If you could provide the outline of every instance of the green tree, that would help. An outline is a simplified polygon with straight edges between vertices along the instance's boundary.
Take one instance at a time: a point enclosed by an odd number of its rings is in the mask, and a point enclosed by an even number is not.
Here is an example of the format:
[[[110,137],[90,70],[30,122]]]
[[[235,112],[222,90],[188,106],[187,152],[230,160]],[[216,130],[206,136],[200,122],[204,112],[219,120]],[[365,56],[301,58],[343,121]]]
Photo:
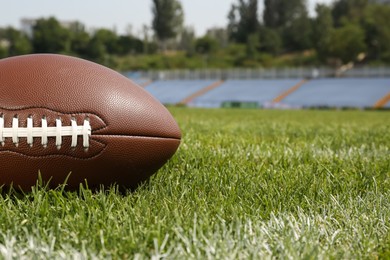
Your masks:
[[[120,52],[118,46],[118,37],[115,32],[112,31],[107,29],[98,29],[94,34],[92,38],[93,38],[104,46],[105,50],[108,54],[116,54]]]
[[[0,59],[8,56],[8,52],[9,42],[6,38],[6,29],[2,28],[0,28]]]
[[[85,26],[81,23],[79,22],[75,22],[77,23],[72,24],[69,29],[71,34],[71,44],[70,42],[72,52],[82,57],[86,57],[88,53],[88,47],[90,39],[90,35],[86,32]]]
[[[282,48],[282,40],[280,35],[276,30],[262,26],[260,30],[260,50],[264,52],[271,53],[269,54],[275,55],[279,54]]]
[[[248,35],[247,39],[246,48],[246,53],[248,58],[255,58],[259,50],[260,46],[259,37],[258,33],[253,33],[255,34]]]
[[[355,61],[360,53],[366,52],[365,35],[363,29],[358,25],[351,23],[343,26],[339,28],[333,30],[331,34],[330,39],[329,55],[334,58],[338,59],[344,63],[344,64]]]
[[[205,37],[198,38],[195,43],[195,51],[201,54],[210,54],[216,51],[218,47],[218,44],[216,40],[208,36],[203,36]]]
[[[258,0],[238,0],[238,3],[231,6],[231,9],[228,15],[229,22],[228,27],[229,38],[234,41],[238,43],[248,43],[248,37],[253,37],[253,35],[258,33],[260,24],[258,18]]]
[[[226,28],[221,28],[215,27],[207,30],[206,35],[216,40],[217,41],[219,46],[223,48],[227,47],[229,42],[228,32]]]
[[[276,29],[282,28],[287,26],[292,23],[295,19],[306,13],[307,13],[306,8],[306,0],[264,0],[264,11],[263,15],[264,25],[269,28]]]
[[[4,38],[8,43],[8,47],[7,56],[11,56],[27,54],[32,52],[32,46],[30,41],[26,35],[15,29],[11,27],[5,28],[3,40]]]
[[[153,0],[153,4],[152,9],[153,16],[152,27],[155,33],[161,44],[164,51],[166,47],[166,41],[173,38],[177,36],[181,30],[183,26],[183,22],[184,16],[182,7],[179,1],[175,0]]]
[[[90,59],[96,62],[103,64],[107,66],[112,66],[111,54],[115,54],[118,50],[117,45],[117,37],[115,33],[109,30],[105,29],[97,29],[92,36],[89,42],[86,54],[86,58]]]
[[[239,15],[237,11],[238,8],[236,4],[232,4],[229,12],[227,17],[228,19],[228,24],[227,29],[229,40],[236,42],[238,28],[239,20]]]
[[[336,26],[338,27],[342,26],[346,23],[357,23],[361,22],[362,17],[363,18],[365,10],[368,5],[370,0],[338,0],[334,2],[332,12],[333,18]]]
[[[331,36],[333,29],[333,20],[331,10],[329,6],[322,4],[316,4],[316,17],[313,22],[313,45],[317,52],[318,57],[322,61],[326,61],[329,54],[329,49],[331,44],[332,44],[331,40]]]
[[[389,24],[390,14],[390,6],[386,5],[371,5],[366,8],[364,18],[364,28],[366,32],[366,41],[368,48],[369,54],[368,52],[369,57],[376,59],[383,59],[390,62],[390,28]]]
[[[179,48],[180,50],[184,50],[189,56],[193,55],[195,51],[195,33],[193,28],[191,27],[184,27],[180,35]]]
[[[130,53],[134,54],[134,53],[138,54],[143,53],[144,48],[144,44],[142,40],[135,37],[136,36],[128,35],[122,35],[118,37],[117,45],[118,51],[117,49],[119,55],[125,55]]]
[[[107,52],[103,42],[101,42],[101,40],[95,37],[92,37],[89,42],[86,54],[86,58],[100,63],[104,63],[106,60]]]
[[[8,56],[8,52],[7,48],[1,45],[0,46],[0,59],[2,58],[6,58]]]
[[[7,46],[8,49],[8,42],[6,42],[6,33],[4,32],[7,30],[1,27],[0,28],[0,50],[4,51]]]
[[[263,19],[265,27],[275,29],[282,27],[285,24],[283,20],[284,17],[281,17],[281,12],[279,6],[280,6],[282,2],[281,1],[271,0],[264,0],[264,6]]]
[[[70,51],[71,34],[69,30],[61,26],[61,24],[53,17],[46,19],[39,19],[33,27],[33,37],[32,41],[34,50],[34,52],[43,53],[65,53]]]
[[[217,49],[218,48],[218,44],[216,40],[206,35],[202,37],[197,39],[195,43],[195,48],[196,52],[203,55],[203,57],[204,67],[207,68],[209,63],[210,55],[214,53]]]
[[[264,0],[264,9],[263,18],[265,27],[275,30],[279,33],[283,43],[284,48],[287,50],[303,50],[311,47],[311,25],[306,6],[306,0]]]
[[[312,25],[307,12],[305,8],[301,14],[301,15],[294,19],[283,28],[283,42],[286,50],[296,51],[300,51],[308,49],[312,47]]]

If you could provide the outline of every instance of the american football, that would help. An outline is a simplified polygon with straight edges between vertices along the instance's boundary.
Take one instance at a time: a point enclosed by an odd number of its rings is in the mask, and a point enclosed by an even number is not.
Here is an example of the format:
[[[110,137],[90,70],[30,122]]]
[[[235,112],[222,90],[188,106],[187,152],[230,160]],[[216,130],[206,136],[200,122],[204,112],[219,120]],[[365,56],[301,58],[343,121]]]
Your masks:
[[[90,0],[76,1],[47,0],[35,1],[14,0],[2,2],[0,20],[0,259],[347,259],[390,259],[390,0],[159,0],[125,1]]]
[[[55,187],[66,182],[67,188],[74,189],[85,182],[90,188],[115,184],[127,188],[134,188],[158,170],[176,151],[180,143],[181,135],[178,125],[165,107],[143,89],[119,73],[100,65],[84,60],[63,55],[45,54],[36,54],[8,58],[0,61],[0,162],[0,185],[11,186],[25,190],[35,185],[39,177],[51,187]]]

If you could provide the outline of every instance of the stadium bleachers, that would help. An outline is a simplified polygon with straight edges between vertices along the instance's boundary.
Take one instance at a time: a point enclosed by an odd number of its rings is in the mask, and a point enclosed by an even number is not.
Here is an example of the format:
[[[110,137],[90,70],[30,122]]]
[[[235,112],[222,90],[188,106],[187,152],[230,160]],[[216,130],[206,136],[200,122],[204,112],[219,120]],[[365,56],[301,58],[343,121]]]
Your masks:
[[[282,93],[300,82],[300,79],[259,79],[255,80],[229,80],[217,88],[210,91],[195,99],[188,105],[198,107],[220,107],[225,102],[255,102],[260,106],[265,106]]]
[[[161,103],[166,104],[177,104],[185,98],[198,91],[212,84],[216,80],[167,80],[165,81],[157,81],[152,83],[145,87],[145,89],[158,99]]]
[[[185,99],[189,100],[187,106],[198,107],[220,107],[227,103],[253,103],[261,107],[282,107],[286,108],[290,107],[295,108],[307,107],[362,108],[374,107],[377,102],[385,97],[390,91],[390,78],[326,78],[310,80],[293,91],[293,87],[302,83],[302,79],[250,79],[228,80],[215,88],[205,91],[199,95],[195,95],[194,99],[192,95],[219,81],[217,80],[163,80],[152,82],[148,79],[142,78],[137,78],[136,75],[128,75],[138,84],[142,86],[162,103],[167,104],[177,104]],[[384,108],[390,109],[390,101],[385,104],[382,104]],[[272,102],[278,98],[282,100],[278,103]],[[285,93],[289,93],[285,96],[280,96]]]
[[[382,78],[344,78],[342,79],[324,79],[312,80],[302,86],[297,90],[286,97],[282,102],[293,107],[353,107],[358,108],[373,107],[376,102],[390,92],[390,79]]]

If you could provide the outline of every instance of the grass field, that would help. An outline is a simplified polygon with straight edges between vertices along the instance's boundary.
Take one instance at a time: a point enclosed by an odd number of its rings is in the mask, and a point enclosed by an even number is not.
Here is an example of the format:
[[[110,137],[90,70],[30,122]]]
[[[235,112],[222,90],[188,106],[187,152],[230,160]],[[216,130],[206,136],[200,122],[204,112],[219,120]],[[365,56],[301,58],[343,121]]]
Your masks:
[[[94,193],[82,189],[78,192],[45,191],[41,188],[23,196],[13,193],[0,196],[0,258],[99,258],[142,259],[146,258],[205,259],[275,259],[361,258],[365,259],[390,258],[390,114],[386,112],[362,111],[287,111],[253,110],[212,110],[172,108],[172,112],[182,128],[183,142],[175,157],[144,185],[134,192],[122,195],[113,189]]]

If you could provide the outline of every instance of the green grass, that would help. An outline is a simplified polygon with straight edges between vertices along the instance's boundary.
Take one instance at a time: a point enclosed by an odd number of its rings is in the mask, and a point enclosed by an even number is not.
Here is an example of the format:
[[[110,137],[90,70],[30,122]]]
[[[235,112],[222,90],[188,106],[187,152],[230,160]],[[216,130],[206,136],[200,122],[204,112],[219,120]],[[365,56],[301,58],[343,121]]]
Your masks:
[[[0,258],[89,258],[158,259],[162,257],[181,259],[251,259],[284,258],[322,259],[361,258],[365,259],[390,258],[390,114],[386,112],[362,111],[287,111],[253,110],[212,110],[171,108],[183,131],[183,142],[176,155],[146,184],[134,192],[122,195],[113,189],[95,193],[82,189],[78,192],[45,191],[41,188],[23,196],[13,193],[0,196]]]

